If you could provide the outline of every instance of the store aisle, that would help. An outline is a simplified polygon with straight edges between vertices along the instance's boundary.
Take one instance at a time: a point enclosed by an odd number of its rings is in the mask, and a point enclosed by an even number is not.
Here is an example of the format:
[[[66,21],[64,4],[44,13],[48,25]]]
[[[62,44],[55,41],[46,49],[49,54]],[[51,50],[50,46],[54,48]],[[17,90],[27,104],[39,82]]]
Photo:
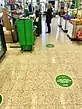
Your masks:
[[[31,53],[27,52],[21,53],[19,48],[9,48],[11,44],[8,44],[8,51],[7,51],[5,59],[0,64],[0,92],[3,96],[3,102],[1,106],[0,105],[0,109],[82,109],[82,75],[81,71],[82,57],[82,44],[78,45],[77,43],[72,43],[62,31],[57,26],[57,18],[54,18],[52,22],[52,32],[50,35],[46,35],[45,32],[45,24],[43,19],[43,24],[44,30],[42,34],[42,37],[38,37],[36,40],[35,46],[34,47],[34,51]],[[56,81],[56,77],[61,74],[64,74],[69,76],[72,78],[73,82],[72,86],[65,88],[62,87],[57,85]],[[54,48],[46,48],[46,44],[49,44],[47,43],[54,44]]]

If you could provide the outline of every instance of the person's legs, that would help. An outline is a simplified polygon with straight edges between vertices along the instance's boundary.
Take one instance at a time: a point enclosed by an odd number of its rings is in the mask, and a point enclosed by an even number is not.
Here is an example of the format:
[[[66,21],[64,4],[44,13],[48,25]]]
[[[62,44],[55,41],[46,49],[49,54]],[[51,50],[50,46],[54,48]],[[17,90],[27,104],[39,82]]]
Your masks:
[[[47,23],[48,31],[49,34],[51,31],[50,23]]]

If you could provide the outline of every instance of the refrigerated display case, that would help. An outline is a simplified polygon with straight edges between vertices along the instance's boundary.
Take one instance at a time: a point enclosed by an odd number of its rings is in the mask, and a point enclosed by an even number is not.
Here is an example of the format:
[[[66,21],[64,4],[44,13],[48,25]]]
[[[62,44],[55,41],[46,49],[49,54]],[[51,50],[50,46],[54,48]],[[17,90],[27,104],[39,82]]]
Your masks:
[[[3,27],[0,23],[0,60],[5,53],[6,53],[7,49],[5,40],[4,36]]]

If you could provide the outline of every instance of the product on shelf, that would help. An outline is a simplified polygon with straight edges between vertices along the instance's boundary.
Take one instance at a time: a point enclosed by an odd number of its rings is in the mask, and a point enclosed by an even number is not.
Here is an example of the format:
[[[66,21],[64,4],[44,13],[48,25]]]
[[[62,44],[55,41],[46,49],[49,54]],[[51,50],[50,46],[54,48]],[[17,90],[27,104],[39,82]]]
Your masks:
[[[65,3],[64,12],[67,12],[68,10],[68,8],[66,4]]]
[[[77,16],[78,19],[81,19],[82,15],[81,11],[78,11]]]
[[[82,38],[82,29],[80,27],[76,32],[76,37],[80,38],[81,40]]]
[[[77,38],[82,40],[82,25],[77,25],[75,30],[75,34],[76,38]]]
[[[75,24],[80,25],[78,24],[82,25],[82,19],[72,19],[69,21],[73,24]]]

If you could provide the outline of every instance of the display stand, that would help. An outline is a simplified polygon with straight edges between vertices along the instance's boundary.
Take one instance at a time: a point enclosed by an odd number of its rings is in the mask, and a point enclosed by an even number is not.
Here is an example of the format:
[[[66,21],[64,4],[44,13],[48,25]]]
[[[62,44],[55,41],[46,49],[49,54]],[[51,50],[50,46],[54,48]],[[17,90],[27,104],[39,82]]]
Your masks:
[[[67,36],[71,39],[73,39],[73,31],[74,27],[72,23],[68,22],[67,24],[68,28]]]
[[[82,24],[78,24],[77,26],[76,24],[75,31],[75,36],[77,40],[81,40],[82,42]]]
[[[77,17],[76,19],[71,19],[69,23],[68,24],[68,31],[67,35],[71,40],[78,41],[82,41],[82,19],[80,14],[79,16],[80,18]],[[76,5],[75,3],[76,6],[74,7],[78,8],[79,12],[80,10],[82,14],[82,1],[81,0],[77,1],[79,0],[76,0]],[[77,20],[77,18],[78,18],[78,19]]]
[[[61,23],[62,18],[61,20],[62,17],[58,16],[58,26],[61,27],[62,27],[62,21]]]
[[[65,32],[69,31],[67,29],[67,19],[66,21],[63,17],[62,22],[62,30]]]
[[[70,22],[68,24],[68,31],[67,35],[71,40],[80,41],[82,40],[82,24],[81,23],[73,24]]]

